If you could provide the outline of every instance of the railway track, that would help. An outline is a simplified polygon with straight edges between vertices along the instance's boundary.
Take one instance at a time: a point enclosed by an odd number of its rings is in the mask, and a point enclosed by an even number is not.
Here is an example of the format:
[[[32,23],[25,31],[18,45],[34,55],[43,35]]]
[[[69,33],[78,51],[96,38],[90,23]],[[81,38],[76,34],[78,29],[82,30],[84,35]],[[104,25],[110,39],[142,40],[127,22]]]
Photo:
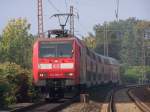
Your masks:
[[[84,103],[82,102],[78,102],[73,104],[66,108],[61,111],[62,112],[100,112],[100,110],[103,102],[104,104],[105,102],[105,100],[108,95],[112,89],[113,87],[109,85],[109,86],[107,85],[106,87],[102,86],[94,87],[89,89],[89,102]],[[104,112],[106,112],[105,109]]]
[[[109,101],[107,112],[150,112],[150,109],[146,107],[145,106],[139,99],[132,94],[130,90],[134,88],[136,88],[140,86],[135,87],[137,86],[133,86],[131,87],[126,87],[118,89],[112,91],[110,96]],[[143,85],[140,87],[144,87]]]
[[[145,104],[144,103],[143,101],[142,101],[132,93],[132,89],[129,89],[127,93],[129,96],[136,104],[142,111],[143,112],[150,112],[150,108]]]
[[[114,90],[112,90],[110,94],[109,99],[110,100],[108,106],[108,110],[106,111],[111,112],[115,112],[114,108],[115,110],[114,105],[114,99],[113,101],[114,94]]]
[[[73,102],[76,100],[78,101],[79,98],[76,98],[72,99],[70,98],[74,95],[70,94],[65,94],[65,98],[67,99],[62,99],[56,102],[53,102],[49,103],[42,101],[44,102],[37,103],[30,106],[24,107],[23,107],[24,105],[22,106],[23,108],[19,108],[19,106],[17,106],[19,109],[12,110],[11,112],[32,112],[30,111],[37,112],[47,112],[51,111],[55,112],[56,111],[60,111],[61,109],[65,111],[66,110],[70,109],[71,110],[74,112],[79,112],[78,110],[85,110],[85,108],[89,110],[90,109],[96,108],[94,107],[97,106],[97,111],[100,107],[99,104],[95,102],[104,102],[105,98],[106,97],[108,92],[112,89],[112,86],[105,86],[107,87],[101,86],[96,87],[98,86],[91,88],[88,90],[89,94],[90,103],[87,103],[89,104],[82,106],[84,105],[81,105],[85,103],[77,102]],[[80,108],[79,107],[84,107],[82,109]],[[75,109],[78,111],[74,111]],[[68,102],[69,100],[69,104]],[[79,106],[78,108],[78,104]],[[100,97],[97,97],[98,96]],[[73,105],[70,105],[71,104]],[[68,108],[65,108],[66,107]]]
[[[69,105],[78,99],[78,97],[74,97],[70,98],[64,98],[56,101],[46,102],[42,101],[44,102],[40,102],[29,106],[17,109],[10,111],[11,112],[56,112],[61,110]]]
[[[136,88],[140,86],[139,85],[137,86],[136,86],[121,87],[114,89],[108,93],[107,97],[107,101],[104,101],[102,105],[101,107],[100,105],[101,111],[99,112],[150,112],[150,110],[144,107],[141,102],[137,99],[136,98],[130,91]],[[35,105],[37,106],[26,107],[26,108],[13,111],[11,112],[55,112],[59,111],[60,112],[74,102],[74,101],[78,99],[76,97],[74,98],[69,98],[63,99],[53,102],[49,103],[43,102],[40,104]],[[97,108],[93,106],[89,106],[92,104],[90,103],[86,105],[87,107],[82,108],[84,109],[76,108],[78,109],[74,108],[71,107],[69,111],[70,112],[70,110],[74,112],[81,112],[79,111],[75,111],[75,109],[78,110],[88,110],[89,107],[91,108]],[[80,106],[81,106],[82,103],[78,105]],[[102,106],[103,108],[103,109],[101,108]],[[77,104],[75,104],[76,105],[77,107]],[[141,87],[143,87],[142,85]],[[88,112],[90,112],[89,110]],[[96,95],[97,97],[97,94]]]

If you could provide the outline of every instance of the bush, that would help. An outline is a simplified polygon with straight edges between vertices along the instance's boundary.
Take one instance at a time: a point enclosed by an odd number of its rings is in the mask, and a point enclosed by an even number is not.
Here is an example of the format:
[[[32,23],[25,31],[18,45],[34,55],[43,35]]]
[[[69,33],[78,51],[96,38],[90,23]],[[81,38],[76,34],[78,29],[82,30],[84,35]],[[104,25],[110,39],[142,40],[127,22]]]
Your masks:
[[[0,86],[0,90],[2,91],[1,93],[2,95],[0,97],[2,99],[1,101],[3,105],[6,104],[4,105],[8,104],[7,105],[18,102],[25,102],[30,100],[29,97],[29,88],[31,88],[31,81],[32,83],[31,74],[31,70],[24,69],[20,67],[21,66],[14,63],[7,62],[5,63],[0,64],[0,79],[1,77]]]
[[[150,76],[147,74],[150,74],[150,67],[135,66],[129,66],[131,67],[127,67],[125,68],[124,66],[124,72],[122,76],[122,79],[124,83],[131,83],[129,84],[133,83],[131,84],[136,83],[140,82],[139,81],[140,78],[141,80],[143,70],[144,70],[146,75],[149,80],[150,78]]]
[[[7,104],[6,97],[10,88],[9,88],[8,84],[9,85],[6,79],[5,79],[1,77],[0,78],[0,108],[2,108],[6,106]]]

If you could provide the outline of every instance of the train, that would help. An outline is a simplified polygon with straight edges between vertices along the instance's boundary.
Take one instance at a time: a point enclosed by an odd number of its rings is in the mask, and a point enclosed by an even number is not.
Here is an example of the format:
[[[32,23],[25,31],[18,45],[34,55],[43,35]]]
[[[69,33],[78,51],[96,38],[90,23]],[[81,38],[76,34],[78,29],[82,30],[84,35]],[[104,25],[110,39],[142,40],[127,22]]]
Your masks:
[[[41,89],[41,91],[49,94],[49,97],[63,97],[65,88],[75,88],[79,90],[84,91],[86,87],[87,88],[96,85],[111,83],[116,83],[116,84],[120,82],[120,66],[119,62],[115,59],[114,58],[101,55],[89,49],[83,41],[76,37],[63,32],[63,35],[61,30],[51,30],[53,31],[49,31],[47,38],[37,38],[33,46],[33,82],[35,86]]]

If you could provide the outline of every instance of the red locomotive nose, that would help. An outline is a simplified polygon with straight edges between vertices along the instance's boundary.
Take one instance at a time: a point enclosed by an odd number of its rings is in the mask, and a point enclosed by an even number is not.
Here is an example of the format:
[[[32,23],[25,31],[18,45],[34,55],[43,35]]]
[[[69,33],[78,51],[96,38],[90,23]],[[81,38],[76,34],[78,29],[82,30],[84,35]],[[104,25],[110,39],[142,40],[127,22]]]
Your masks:
[[[55,63],[59,62],[57,61],[59,60],[54,60]]]
[[[53,63],[52,65],[52,69],[60,69],[60,63]]]
[[[42,62],[42,58],[40,61],[39,68],[38,72],[39,70],[39,75],[40,79],[53,78],[73,78],[75,73],[74,74],[75,69],[74,67],[74,63],[73,59],[69,58],[64,59],[66,58],[49,59],[51,58],[47,59],[47,62],[44,58],[44,62]],[[49,61],[50,60],[52,61]]]

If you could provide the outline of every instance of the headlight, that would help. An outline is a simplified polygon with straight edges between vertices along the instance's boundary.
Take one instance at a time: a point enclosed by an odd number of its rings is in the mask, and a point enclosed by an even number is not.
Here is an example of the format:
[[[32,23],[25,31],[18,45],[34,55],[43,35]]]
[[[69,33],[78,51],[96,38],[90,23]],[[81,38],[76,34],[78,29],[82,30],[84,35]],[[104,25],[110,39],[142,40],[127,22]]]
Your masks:
[[[39,74],[40,77],[43,77],[45,75],[43,74]]]
[[[67,75],[72,76],[73,76],[73,73],[70,73]]]
[[[47,75],[46,73],[45,73],[39,73],[39,77],[43,78],[48,76]]]
[[[68,76],[73,76],[73,73],[66,73],[63,75]]]

